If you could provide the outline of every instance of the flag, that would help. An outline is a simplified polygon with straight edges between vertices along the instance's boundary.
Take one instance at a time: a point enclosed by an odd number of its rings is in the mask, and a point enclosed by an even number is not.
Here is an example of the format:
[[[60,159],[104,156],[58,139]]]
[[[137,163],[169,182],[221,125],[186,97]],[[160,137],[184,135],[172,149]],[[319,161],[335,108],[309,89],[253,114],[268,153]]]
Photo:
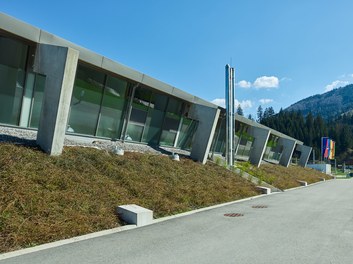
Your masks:
[[[328,158],[329,156],[329,145],[330,147],[329,143],[330,139],[327,137],[323,137],[322,140],[322,154],[323,158]]]
[[[330,141],[330,152],[329,159],[331,160],[335,159],[335,141],[331,140]]]

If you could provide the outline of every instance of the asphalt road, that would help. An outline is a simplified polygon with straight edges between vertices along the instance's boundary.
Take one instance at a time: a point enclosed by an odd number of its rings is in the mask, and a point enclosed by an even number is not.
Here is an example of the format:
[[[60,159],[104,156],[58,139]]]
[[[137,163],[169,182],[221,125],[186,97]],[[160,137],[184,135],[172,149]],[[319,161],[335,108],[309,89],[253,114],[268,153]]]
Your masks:
[[[4,260],[0,264],[10,264],[19,263],[23,264],[56,263],[93,263],[97,264],[118,263],[128,264],[133,263],[240,263],[262,264],[311,263],[325,264],[326,263],[349,264],[353,263],[353,180],[334,180],[307,187],[243,202],[147,226],[83,241]],[[223,215],[229,213],[238,213],[244,216],[232,217]],[[257,205],[264,208],[252,208]]]

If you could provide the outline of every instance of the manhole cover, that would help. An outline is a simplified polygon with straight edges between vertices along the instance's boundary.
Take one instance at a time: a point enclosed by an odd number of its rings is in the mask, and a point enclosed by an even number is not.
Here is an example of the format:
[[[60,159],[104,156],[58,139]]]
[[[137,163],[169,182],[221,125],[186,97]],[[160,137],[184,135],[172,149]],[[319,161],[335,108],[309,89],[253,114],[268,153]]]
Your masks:
[[[224,216],[229,217],[239,217],[244,216],[244,214],[238,213],[226,213],[228,214],[224,214]]]
[[[253,205],[252,208],[268,208],[268,206],[266,205]]]

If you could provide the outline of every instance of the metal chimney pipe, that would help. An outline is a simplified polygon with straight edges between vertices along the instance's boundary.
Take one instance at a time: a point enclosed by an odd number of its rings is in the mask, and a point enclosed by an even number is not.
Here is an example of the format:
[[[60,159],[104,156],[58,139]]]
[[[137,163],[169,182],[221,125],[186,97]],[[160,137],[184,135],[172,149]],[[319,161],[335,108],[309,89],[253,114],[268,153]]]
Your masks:
[[[234,69],[228,63],[225,67],[225,79],[226,83],[225,87],[226,103],[226,160],[228,166],[233,166],[234,162],[235,144],[235,119],[234,112],[235,114],[234,97],[234,85],[235,87]]]

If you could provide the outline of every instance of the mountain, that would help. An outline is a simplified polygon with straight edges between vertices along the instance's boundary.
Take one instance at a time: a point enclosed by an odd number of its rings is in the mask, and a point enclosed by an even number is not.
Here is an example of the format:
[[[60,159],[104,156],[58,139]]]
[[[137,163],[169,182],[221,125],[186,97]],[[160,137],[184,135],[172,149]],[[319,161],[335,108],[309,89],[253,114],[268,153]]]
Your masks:
[[[302,100],[292,105],[285,109],[285,111],[300,111],[305,117],[310,111],[314,116],[321,115],[324,119],[329,120],[341,115],[345,113],[352,113],[353,109],[353,83],[344,87],[339,88],[325,93],[312,96]]]

